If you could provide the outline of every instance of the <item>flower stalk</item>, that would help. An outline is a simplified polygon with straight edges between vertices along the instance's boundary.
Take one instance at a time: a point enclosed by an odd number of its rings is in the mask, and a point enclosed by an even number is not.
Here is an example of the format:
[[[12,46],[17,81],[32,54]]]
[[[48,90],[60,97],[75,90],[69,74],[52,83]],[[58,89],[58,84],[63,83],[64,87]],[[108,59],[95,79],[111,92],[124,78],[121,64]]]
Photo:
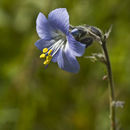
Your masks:
[[[111,123],[110,130],[116,130],[116,113],[115,106],[113,102],[115,102],[115,96],[114,87],[112,73],[111,65],[108,52],[106,44],[106,37],[104,34],[104,37],[102,41],[102,48],[105,56],[107,71],[108,75],[109,87],[109,103],[110,107],[109,105],[110,109],[110,117]]]
[[[76,29],[80,32],[79,34],[81,35],[79,39],[78,39],[81,43],[83,38],[84,38],[84,34],[86,35],[84,43],[87,45],[91,45],[88,39],[90,38],[91,39],[92,37],[92,41],[96,41],[99,42],[102,48],[103,52],[103,54],[101,53],[93,53],[92,56],[87,56],[84,58],[88,58],[92,60],[93,62],[98,61],[99,61],[105,64],[107,69],[107,74],[108,72],[107,76],[109,83],[109,96],[110,112],[110,119],[111,121],[110,130],[116,130],[116,111],[115,113],[116,105],[115,96],[113,80],[112,75],[111,65],[108,52],[106,44],[106,42],[112,29],[112,25],[109,29],[108,32],[104,34],[99,28],[92,26],[84,25],[86,26],[77,26]],[[75,29],[72,31],[74,35],[77,31]]]

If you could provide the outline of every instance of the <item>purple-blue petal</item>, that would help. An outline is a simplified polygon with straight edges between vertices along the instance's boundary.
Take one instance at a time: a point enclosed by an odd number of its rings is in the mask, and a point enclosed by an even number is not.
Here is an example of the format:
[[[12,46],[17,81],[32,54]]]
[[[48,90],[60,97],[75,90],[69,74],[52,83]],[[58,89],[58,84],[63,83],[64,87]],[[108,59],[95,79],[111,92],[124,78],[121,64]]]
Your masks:
[[[85,44],[83,44],[75,40],[73,36],[70,34],[67,36],[68,41],[68,45],[69,44],[67,48],[70,50],[68,51],[71,51],[73,55],[79,57],[83,55],[85,51],[85,46],[86,48]]]
[[[55,41],[53,40],[49,40],[49,41],[42,39],[38,40],[35,44],[35,45],[38,49],[42,51],[44,49],[42,48],[47,48],[51,46],[53,44],[54,44]]]
[[[60,68],[66,71],[73,73],[78,73],[80,69],[80,68],[79,64],[74,55],[71,54],[71,52],[68,52],[61,49],[59,55],[57,59],[58,65]]]
[[[51,12],[50,13],[48,16],[48,20],[52,26],[53,26],[57,29],[61,31],[66,34],[68,34],[69,30],[69,16],[67,10],[64,8],[60,8],[56,9]]]
[[[41,13],[39,13],[36,21],[36,29],[38,34],[41,39],[45,39],[48,40],[52,38],[55,33],[55,29],[51,26],[46,17]]]

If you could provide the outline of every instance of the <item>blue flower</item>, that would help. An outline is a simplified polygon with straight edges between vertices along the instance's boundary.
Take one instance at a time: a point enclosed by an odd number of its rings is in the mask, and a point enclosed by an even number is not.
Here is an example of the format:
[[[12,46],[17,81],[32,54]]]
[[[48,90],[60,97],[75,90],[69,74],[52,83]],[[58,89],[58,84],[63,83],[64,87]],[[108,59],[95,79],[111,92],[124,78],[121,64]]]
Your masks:
[[[75,40],[73,36],[69,30],[69,16],[67,10],[64,8],[58,8],[60,9],[56,9],[49,13],[48,18],[48,19],[41,13],[39,13],[39,14],[36,21],[36,28],[38,35],[41,38],[35,44],[37,48],[41,50],[43,52],[40,56],[40,58],[45,58],[44,64],[47,65],[52,61],[53,62],[57,62],[59,67],[64,70],[69,72],[76,73],[79,71],[80,67],[78,62],[76,59],[76,57],[78,57],[82,56],[85,50],[85,45]]]

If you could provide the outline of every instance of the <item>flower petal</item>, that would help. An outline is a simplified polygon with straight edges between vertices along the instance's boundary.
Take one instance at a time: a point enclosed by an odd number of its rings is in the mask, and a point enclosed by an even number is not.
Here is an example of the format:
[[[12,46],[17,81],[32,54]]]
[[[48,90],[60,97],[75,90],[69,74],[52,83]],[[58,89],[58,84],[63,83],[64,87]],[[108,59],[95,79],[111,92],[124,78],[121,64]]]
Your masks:
[[[56,33],[55,29],[50,25],[46,17],[41,13],[39,13],[39,14],[36,21],[36,29],[38,34],[41,39],[45,39],[48,40],[52,38],[53,37],[55,37]]]
[[[63,32],[63,33],[68,34],[69,30],[69,16],[67,10],[64,8],[58,8],[60,9],[56,9],[51,12],[50,13],[48,16],[48,21],[49,21],[51,25],[55,26],[55,27]]]
[[[78,62],[75,57],[75,56],[72,55],[71,52],[64,51],[62,48],[59,53],[58,60],[57,58],[58,65],[60,68],[64,70],[69,72],[76,73],[79,71],[80,67]]]
[[[73,36],[70,34],[67,36],[68,41],[66,42],[68,42],[67,45],[68,43],[67,49],[68,47],[69,51],[71,51],[74,56],[78,56],[79,57],[83,55],[85,50],[86,45],[79,42],[75,40]]]
[[[53,40],[48,41],[43,39],[39,40],[35,43],[35,45],[38,49],[42,51],[44,49],[42,48],[47,48],[51,46],[53,44],[54,44],[55,41]]]

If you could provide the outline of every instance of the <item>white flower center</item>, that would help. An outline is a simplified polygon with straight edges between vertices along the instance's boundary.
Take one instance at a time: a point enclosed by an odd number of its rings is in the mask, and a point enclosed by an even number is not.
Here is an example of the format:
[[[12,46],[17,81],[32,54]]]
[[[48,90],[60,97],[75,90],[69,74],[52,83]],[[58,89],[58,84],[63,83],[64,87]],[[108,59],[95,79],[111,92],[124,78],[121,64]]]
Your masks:
[[[58,32],[53,32],[53,38],[51,42],[53,42],[53,44],[48,48],[44,48],[43,50],[43,54],[40,55],[40,58],[45,58],[46,56],[46,60],[44,62],[45,65],[49,64],[53,56],[57,53],[60,48],[63,48],[61,49],[65,48],[65,47],[67,44],[67,40],[66,35],[62,32],[58,30],[56,31]]]

